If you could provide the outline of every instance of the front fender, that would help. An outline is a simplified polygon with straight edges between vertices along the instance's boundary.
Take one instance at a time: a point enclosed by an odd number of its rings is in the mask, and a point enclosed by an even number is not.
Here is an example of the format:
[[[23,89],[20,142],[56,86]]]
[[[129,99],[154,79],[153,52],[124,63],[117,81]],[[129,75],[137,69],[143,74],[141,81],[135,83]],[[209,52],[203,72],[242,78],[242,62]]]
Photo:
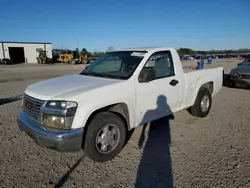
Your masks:
[[[126,102],[116,101],[111,101],[113,102],[99,103],[84,103],[84,105],[81,105],[77,111],[75,115],[75,116],[72,127],[73,129],[85,127],[88,120],[91,115],[92,114],[96,111],[102,109],[106,107],[109,107],[113,105],[121,103],[125,103],[126,104],[128,108],[129,118],[129,124],[133,124],[134,119],[133,114],[133,109],[131,109],[131,105],[127,104]]]

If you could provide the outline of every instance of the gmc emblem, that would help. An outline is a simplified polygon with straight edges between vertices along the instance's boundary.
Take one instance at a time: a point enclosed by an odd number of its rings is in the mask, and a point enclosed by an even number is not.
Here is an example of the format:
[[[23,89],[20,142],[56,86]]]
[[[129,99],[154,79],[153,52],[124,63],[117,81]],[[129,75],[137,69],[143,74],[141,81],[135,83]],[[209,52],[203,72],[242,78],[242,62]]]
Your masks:
[[[25,107],[30,109],[34,107],[34,104],[26,101],[25,103]]]

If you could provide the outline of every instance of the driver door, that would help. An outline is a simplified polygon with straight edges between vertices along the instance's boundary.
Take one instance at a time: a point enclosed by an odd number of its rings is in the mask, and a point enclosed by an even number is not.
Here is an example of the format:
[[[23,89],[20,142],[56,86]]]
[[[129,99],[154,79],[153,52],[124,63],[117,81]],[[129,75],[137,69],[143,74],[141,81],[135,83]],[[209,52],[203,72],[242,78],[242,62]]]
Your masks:
[[[155,77],[152,81],[146,82],[141,82],[141,84],[139,80],[136,80],[136,103],[137,125],[143,124],[165,116],[171,114],[178,106],[178,101],[180,89],[179,84],[178,78],[175,74],[174,64],[173,61],[172,56],[170,51],[163,51],[159,52],[153,53],[144,66],[143,69],[147,69],[152,68],[155,73]]]

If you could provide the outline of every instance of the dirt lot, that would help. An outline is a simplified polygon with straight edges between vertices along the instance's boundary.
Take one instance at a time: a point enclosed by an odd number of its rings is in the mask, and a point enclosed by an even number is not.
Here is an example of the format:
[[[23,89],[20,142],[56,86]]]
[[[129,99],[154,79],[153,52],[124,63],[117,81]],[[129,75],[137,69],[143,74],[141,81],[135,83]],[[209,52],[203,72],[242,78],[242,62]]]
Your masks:
[[[203,119],[192,117],[188,112],[184,111],[175,114],[175,119],[170,121],[170,127],[166,119],[152,123],[147,127],[145,139],[143,140],[142,127],[136,129],[127,145],[113,161],[100,164],[91,161],[80,152],[76,153],[62,153],[42,148],[34,144],[32,140],[18,129],[16,121],[20,105],[20,96],[29,84],[49,78],[76,73],[82,70],[83,65],[16,65],[14,66],[0,66],[0,187],[96,187],[105,187],[109,188],[128,187],[165,187],[223,187],[227,188],[250,187],[250,103],[249,90],[239,89],[222,88],[221,92],[213,98],[213,104],[210,115]],[[226,73],[240,61],[235,58],[230,60],[215,60],[211,66],[207,64],[205,68],[224,66]],[[187,70],[193,63],[189,61],[184,61],[183,65]]]

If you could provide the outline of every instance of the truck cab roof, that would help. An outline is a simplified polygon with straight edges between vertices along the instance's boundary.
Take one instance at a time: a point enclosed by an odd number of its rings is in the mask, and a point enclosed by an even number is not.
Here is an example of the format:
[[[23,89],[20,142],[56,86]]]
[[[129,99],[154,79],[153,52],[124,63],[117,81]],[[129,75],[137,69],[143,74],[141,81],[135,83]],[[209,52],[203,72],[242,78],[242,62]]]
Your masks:
[[[142,51],[149,52],[164,51],[170,50],[174,50],[174,48],[170,47],[139,47],[135,48],[131,48],[115,49],[108,52],[121,51],[137,51],[144,52]]]

